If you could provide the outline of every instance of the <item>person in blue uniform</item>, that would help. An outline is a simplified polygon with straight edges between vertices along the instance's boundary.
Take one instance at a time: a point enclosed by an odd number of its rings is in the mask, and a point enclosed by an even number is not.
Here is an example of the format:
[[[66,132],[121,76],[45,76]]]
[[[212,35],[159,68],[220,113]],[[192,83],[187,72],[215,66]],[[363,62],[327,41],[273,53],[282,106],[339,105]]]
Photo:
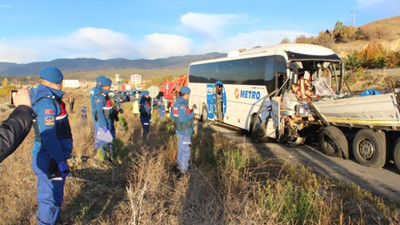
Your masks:
[[[81,116],[82,122],[86,123],[87,119],[87,113],[86,106],[83,106],[83,107],[81,111]]]
[[[178,146],[177,161],[177,167],[183,175],[187,172],[189,166],[189,162],[191,153],[191,137],[194,132],[193,128],[193,124],[194,114],[188,107],[188,101],[191,90],[185,86],[181,86],[179,93],[179,97],[175,102],[173,108],[170,113],[170,118],[174,121],[177,135]]]
[[[115,103],[109,95],[112,82],[109,78],[104,77],[100,79],[100,92],[94,96],[95,106],[95,119],[98,124],[98,132],[102,132],[107,133],[109,130],[113,138],[115,138],[115,132],[114,121],[117,117],[117,111]],[[111,143],[112,142],[106,142],[102,140],[96,139],[96,142],[97,152],[103,160],[108,152],[111,156],[113,149]]]
[[[91,113],[92,121],[93,119],[94,129],[94,137],[96,137],[98,131],[98,124],[95,118],[95,110],[96,112],[95,103],[95,96],[101,94],[101,85],[100,80],[106,77],[102,76],[98,76],[96,79],[96,83],[95,87],[92,88],[90,92]],[[99,149],[101,147],[97,141],[96,142],[96,138],[95,139],[95,143],[94,141],[95,149]]]
[[[142,134],[142,138],[143,142],[146,142],[148,134],[150,129],[151,109],[151,102],[149,94],[149,91],[145,91],[142,91],[142,96],[139,103],[140,105],[139,112],[140,110],[140,118],[143,130]]]
[[[69,173],[69,169],[66,160],[70,158],[73,147],[71,130],[66,109],[65,104],[62,100],[64,93],[62,89],[63,74],[57,67],[49,66],[41,69],[39,73],[40,83],[37,88],[31,89],[31,97],[32,107],[37,116],[33,123],[34,130],[36,135],[32,150],[32,167],[37,179],[37,199],[38,205],[37,218],[38,224],[56,224],[60,214],[61,205],[63,200],[65,180]]]
[[[160,119],[164,117],[165,107],[163,99],[164,99],[163,96],[159,96],[157,103],[157,105],[159,112]]]

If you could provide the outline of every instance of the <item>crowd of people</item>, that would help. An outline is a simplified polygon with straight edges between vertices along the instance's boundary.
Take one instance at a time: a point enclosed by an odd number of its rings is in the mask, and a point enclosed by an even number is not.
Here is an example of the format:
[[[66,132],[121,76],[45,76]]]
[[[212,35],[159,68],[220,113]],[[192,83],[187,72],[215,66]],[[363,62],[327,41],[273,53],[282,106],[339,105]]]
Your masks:
[[[0,162],[13,153],[23,141],[33,126],[35,134],[31,154],[32,158],[31,165],[37,179],[37,197],[38,207],[36,215],[38,224],[56,224],[59,218],[62,203],[64,196],[64,189],[65,181],[70,173],[67,161],[72,156],[73,144],[71,128],[69,122],[67,108],[62,98],[66,94],[62,90],[63,73],[57,68],[50,65],[39,70],[39,85],[35,88],[29,89],[21,89],[11,95],[16,108],[0,126]],[[116,135],[114,123],[118,118],[119,113],[124,113],[118,101],[115,101],[110,92],[112,80],[104,76],[98,76],[96,80],[96,85],[91,90],[89,94],[94,135],[94,145],[96,154],[103,160],[112,158],[113,150],[112,142]],[[185,86],[180,89],[179,95],[170,113],[170,117],[175,123],[178,145],[176,162],[178,177],[188,172],[191,147],[191,137],[194,132],[193,127],[194,112],[187,107],[191,90]],[[133,114],[139,114],[142,127],[142,143],[145,144],[150,130],[152,107],[152,99],[147,90],[142,90],[140,96],[138,92],[134,95]],[[164,117],[165,108],[162,96],[157,96],[157,107],[161,118]],[[74,97],[70,92],[68,96],[69,112],[73,113],[74,103]],[[81,109],[82,122],[87,122],[86,106]]]

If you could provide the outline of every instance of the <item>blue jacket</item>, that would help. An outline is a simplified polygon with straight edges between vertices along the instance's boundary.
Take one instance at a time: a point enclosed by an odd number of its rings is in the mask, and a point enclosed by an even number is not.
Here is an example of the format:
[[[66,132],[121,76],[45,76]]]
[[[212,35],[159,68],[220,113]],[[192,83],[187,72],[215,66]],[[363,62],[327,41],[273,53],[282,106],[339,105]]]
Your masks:
[[[32,156],[36,156],[42,154],[48,154],[59,163],[71,157],[72,147],[72,136],[67,114],[65,108],[65,103],[62,102],[62,98],[65,92],[53,89],[49,87],[40,84],[37,88],[31,89],[31,99],[33,107],[32,107],[37,116],[33,124],[36,136],[32,150]]]
[[[143,118],[151,118],[151,107],[149,99],[148,99],[143,96],[142,97],[140,100],[140,107],[139,109],[140,113],[140,117]]]
[[[96,86],[91,89],[90,94],[91,111],[92,118],[94,119],[95,117],[96,106],[95,105],[95,96],[96,96],[100,94],[101,94],[101,88],[100,84],[97,84]]]
[[[95,113],[97,117],[97,121],[100,127],[102,128],[106,126],[111,130],[114,129],[114,110],[111,101],[110,97],[108,95],[109,91],[106,90],[101,88],[101,90],[100,94],[95,95],[95,100],[94,98],[95,104]]]
[[[191,135],[194,133],[193,126],[194,113],[189,111],[191,110],[188,107],[188,100],[184,99],[183,97],[179,97],[175,102],[173,108],[170,113],[170,118],[175,122],[176,130],[177,134],[186,135]]]
[[[165,109],[164,103],[162,99],[160,99],[157,101],[157,105],[158,109],[164,111]]]

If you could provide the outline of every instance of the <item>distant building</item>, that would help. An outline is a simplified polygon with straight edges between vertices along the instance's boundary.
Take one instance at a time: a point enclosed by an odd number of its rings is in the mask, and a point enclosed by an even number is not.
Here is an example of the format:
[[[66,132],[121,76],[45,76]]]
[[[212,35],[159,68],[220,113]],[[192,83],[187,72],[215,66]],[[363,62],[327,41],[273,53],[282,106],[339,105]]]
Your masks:
[[[80,81],[78,80],[63,80],[63,87],[70,88],[79,88],[80,86]]]

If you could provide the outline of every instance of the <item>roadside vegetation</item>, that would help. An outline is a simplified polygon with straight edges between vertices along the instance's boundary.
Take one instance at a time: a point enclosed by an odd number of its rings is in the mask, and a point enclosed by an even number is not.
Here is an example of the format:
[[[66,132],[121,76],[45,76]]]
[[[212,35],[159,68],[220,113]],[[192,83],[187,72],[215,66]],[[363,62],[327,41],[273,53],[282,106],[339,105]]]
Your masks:
[[[76,97],[75,113],[70,114],[74,143],[73,158],[68,161],[73,173],[67,180],[60,224],[400,224],[400,205],[389,200],[374,195],[356,185],[347,185],[328,178],[318,176],[309,168],[293,165],[289,162],[268,157],[243,145],[231,142],[209,128],[207,124],[198,123],[193,140],[193,154],[189,174],[178,178],[174,171],[176,151],[176,139],[173,125],[168,118],[157,119],[157,111],[153,117],[149,143],[142,144],[140,120],[131,113],[131,103],[122,103],[125,112],[117,123],[117,140],[113,141],[116,149],[111,161],[101,161],[95,154],[90,114],[87,125],[81,121],[79,111],[85,105],[89,105],[88,92],[79,90],[71,90]],[[0,164],[0,224],[34,224],[36,205],[36,179],[30,167],[30,151],[33,139],[33,131],[16,152]],[[11,109],[0,111],[2,119],[10,113]],[[2,97],[1,102],[8,101]]]

